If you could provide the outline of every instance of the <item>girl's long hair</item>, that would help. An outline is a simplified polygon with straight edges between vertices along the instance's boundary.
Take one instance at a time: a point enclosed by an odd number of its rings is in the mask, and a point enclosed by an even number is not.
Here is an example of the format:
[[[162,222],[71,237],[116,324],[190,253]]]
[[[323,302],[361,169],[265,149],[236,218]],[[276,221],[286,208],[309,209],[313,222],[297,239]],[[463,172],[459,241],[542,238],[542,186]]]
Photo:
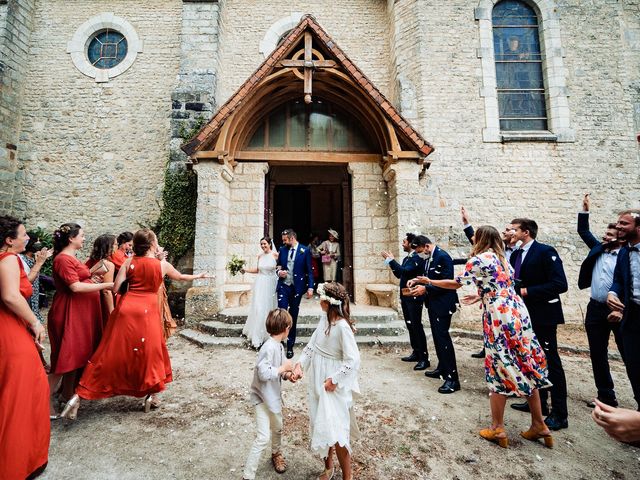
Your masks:
[[[71,239],[76,237],[80,232],[81,226],[75,223],[65,223],[55,230],[53,234],[54,244],[54,248],[53,257],[57,256],[61,251],[69,245]]]

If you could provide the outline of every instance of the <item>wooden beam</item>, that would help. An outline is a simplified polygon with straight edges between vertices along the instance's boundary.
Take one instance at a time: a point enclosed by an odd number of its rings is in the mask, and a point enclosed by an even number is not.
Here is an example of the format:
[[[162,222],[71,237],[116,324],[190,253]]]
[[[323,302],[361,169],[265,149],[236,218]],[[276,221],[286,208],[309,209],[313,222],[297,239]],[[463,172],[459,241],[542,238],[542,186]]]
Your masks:
[[[361,162],[380,162],[383,155],[372,153],[320,152],[308,151],[260,151],[246,150],[244,151],[237,151],[234,156],[234,160],[251,161],[299,161],[307,163],[338,163]]]

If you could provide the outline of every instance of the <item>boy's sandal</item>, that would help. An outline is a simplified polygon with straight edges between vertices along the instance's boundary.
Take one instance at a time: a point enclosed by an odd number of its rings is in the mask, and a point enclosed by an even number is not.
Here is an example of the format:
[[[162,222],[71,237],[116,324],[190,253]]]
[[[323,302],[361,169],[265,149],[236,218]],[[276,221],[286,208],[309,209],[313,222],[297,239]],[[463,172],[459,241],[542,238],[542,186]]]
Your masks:
[[[287,469],[287,464],[284,458],[280,452],[273,454],[272,455],[272,461],[274,469],[277,473],[284,473]]]

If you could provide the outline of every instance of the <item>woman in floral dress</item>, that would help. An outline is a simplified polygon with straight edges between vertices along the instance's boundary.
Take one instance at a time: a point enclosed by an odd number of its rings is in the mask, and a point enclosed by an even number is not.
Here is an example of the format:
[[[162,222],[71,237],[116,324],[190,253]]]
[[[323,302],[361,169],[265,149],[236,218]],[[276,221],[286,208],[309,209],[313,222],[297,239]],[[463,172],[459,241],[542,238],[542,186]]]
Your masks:
[[[553,439],[543,419],[538,389],[552,386],[548,379],[546,356],[533,332],[529,315],[523,300],[515,292],[513,282],[513,272],[504,255],[503,243],[499,233],[493,226],[481,226],[475,233],[472,257],[466,264],[465,272],[454,280],[431,280],[425,277],[418,277],[417,282],[431,284],[438,287],[456,289],[465,284],[475,284],[478,289],[478,295],[467,295],[461,302],[468,305],[481,300],[483,305],[483,317],[484,343],[486,351],[485,364],[486,378],[490,391],[490,401],[492,417],[492,427],[479,431],[482,437],[495,442],[504,448],[509,444],[504,428],[504,412],[507,396],[526,397],[531,411],[531,425],[528,431],[520,433],[527,440],[543,439],[548,448],[553,447]]]

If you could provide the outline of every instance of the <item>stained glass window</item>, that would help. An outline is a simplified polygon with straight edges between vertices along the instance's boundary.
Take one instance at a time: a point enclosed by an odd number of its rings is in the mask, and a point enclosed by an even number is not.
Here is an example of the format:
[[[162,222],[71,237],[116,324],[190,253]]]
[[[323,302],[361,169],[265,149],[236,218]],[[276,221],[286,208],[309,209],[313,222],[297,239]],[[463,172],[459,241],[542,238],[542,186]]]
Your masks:
[[[371,143],[361,129],[358,121],[334,105],[316,97],[310,105],[305,104],[302,99],[289,102],[270,113],[264,121],[260,124],[247,144],[247,149],[281,149],[295,151],[315,150],[320,151],[369,151],[368,145]]]
[[[126,38],[119,32],[110,29],[106,29],[96,33],[90,40],[87,52],[87,56],[91,65],[99,69],[109,69],[114,67],[120,63],[126,56],[128,46]]]
[[[503,1],[495,5],[492,16],[494,46],[500,125],[502,131],[512,131],[547,130],[546,95],[542,70],[542,61],[537,14],[531,7],[522,1]]]

